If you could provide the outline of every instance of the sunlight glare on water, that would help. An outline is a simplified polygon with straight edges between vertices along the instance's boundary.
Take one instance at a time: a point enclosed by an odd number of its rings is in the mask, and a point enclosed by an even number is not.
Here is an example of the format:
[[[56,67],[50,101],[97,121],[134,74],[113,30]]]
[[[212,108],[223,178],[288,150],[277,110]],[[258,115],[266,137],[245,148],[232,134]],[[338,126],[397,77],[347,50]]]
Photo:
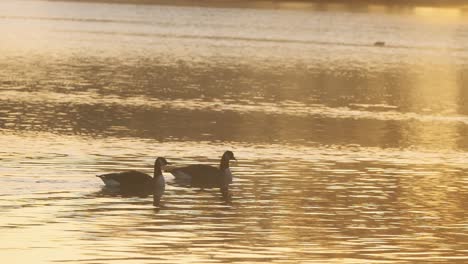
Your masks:
[[[468,15],[461,9],[280,3],[273,8],[248,8],[63,2],[62,1],[1,1],[0,6],[0,162],[0,229],[1,233],[0,256],[5,263],[242,263],[465,263],[468,259],[468,225],[466,214],[468,195],[468,112],[467,99]],[[175,184],[171,174],[165,173],[167,186],[161,210],[153,207],[151,195],[133,196],[107,190],[95,175],[132,169],[152,174],[155,157],[164,156],[176,166],[198,163],[217,165],[224,150],[233,150],[238,160],[230,165],[234,176],[231,202],[224,201],[217,189],[186,188]],[[376,41],[385,41],[384,47],[373,46]]]

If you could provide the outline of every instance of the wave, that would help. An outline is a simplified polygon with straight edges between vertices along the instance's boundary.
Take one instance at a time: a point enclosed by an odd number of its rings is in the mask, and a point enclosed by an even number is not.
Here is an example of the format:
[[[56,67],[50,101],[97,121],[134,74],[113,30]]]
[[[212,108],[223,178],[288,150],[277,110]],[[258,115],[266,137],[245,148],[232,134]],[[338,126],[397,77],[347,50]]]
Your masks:
[[[406,45],[387,43],[383,46],[376,47],[374,43],[357,43],[333,41],[326,41],[310,39],[297,39],[275,38],[270,38],[243,36],[211,35],[182,34],[172,33],[125,32],[121,31],[90,30],[52,30],[55,32],[78,33],[85,34],[108,35],[133,36],[141,37],[160,38],[193,39],[224,41],[239,41],[254,42],[277,43],[283,43],[309,45],[327,45],[351,47],[369,47],[376,48],[399,49],[403,49],[437,51],[462,52],[468,51],[468,47],[442,47],[426,45]],[[165,27],[170,26],[175,26],[173,23],[138,20],[101,19],[89,18],[77,18],[55,17],[25,16],[0,16],[0,19],[29,20],[60,21],[91,23],[116,23],[123,24],[146,25],[157,25]]]
[[[338,119],[351,119],[364,120],[362,119],[385,121],[405,121],[414,120],[425,122],[458,123],[468,125],[468,116],[462,115],[436,115],[397,111],[395,106],[385,105],[380,104],[374,105],[366,105],[365,110],[361,109],[354,109],[354,105],[339,107],[332,107],[321,104],[306,104],[294,101],[282,101],[275,103],[250,101],[243,103],[233,102],[230,100],[225,100],[215,99],[211,100],[191,99],[166,99],[162,100],[155,98],[151,98],[140,96],[128,97],[110,96],[100,95],[96,93],[81,93],[67,94],[52,92],[33,92],[11,91],[0,91],[0,101],[10,101],[26,103],[63,104],[72,104],[81,105],[85,104],[96,105],[116,105],[130,107],[139,107],[159,109],[164,108],[179,110],[210,111],[218,112],[257,113],[280,115],[311,117],[322,117]]]

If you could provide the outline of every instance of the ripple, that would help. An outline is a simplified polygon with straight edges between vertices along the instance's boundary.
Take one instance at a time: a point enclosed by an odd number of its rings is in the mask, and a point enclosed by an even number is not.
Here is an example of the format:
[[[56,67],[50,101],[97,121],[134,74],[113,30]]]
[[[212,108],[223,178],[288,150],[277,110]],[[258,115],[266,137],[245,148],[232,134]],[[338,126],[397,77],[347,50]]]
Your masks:
[[[324,105],[315,104],[311,105],[291,101],[287,101],[272,103],[259,103],[239,104],[217,100],[204,101],[195,99],[189,100],[178,99],[172,100],[162,100],[153,98],[141,97],[130,97],[104,96],[93,93],[66,94],[49,92],[34,92],[2,91],[0,94],[0,100],[5,101],[21,101],[27,103],[68,104],[115,105],[134,107],[138,107],[164,109],[176,109],[222,111],[228,111],[244,113],[252,113],[259,112],[267,114],[302,116],[317,116],[338,119],[364,119],[388,121],[398,121],[415,120],[425,122],[459,123],[468,124],[468,117],[464,116],[434,115],[427,115],[415,113],[409,113],[394,111],[371,111],[357,110],[346,107],[328,107]],[[127,128],[116,128],[120,130]],[[379,104],[375,107],[381,107]]]
[[[467,252],[466,208],[468,161],[466,134],[468,121],[463,78],[466,73],[466,24],[461,13],[449,19],[437,8],[430,21],[420,17],[421,9],[393,7],[376,13],[362,8],[336,11],[310,6],[306,10],[188,7],[47,1],[2,1],[0,5],[1,34],[0,85],[0,161],[0,232],[5,243],[0,243],[0,253],[5,263],[41,263],[62,262],[103,263],[246,263],[393,263],[438,262],[465,263]],[[162,208],[153,208],[151,195],[122,193],[105,189],[96,174],[133,169],[151,174],[155,156],[163,156],[178,166],[195,163],[217,165],[221,154],[227,149],[233,150],[239,160],[231,166],[235,178],[231,186],[232,199],[225,202],[217,189],[199,190],[176,185],[170,175],[165,174],[167,184]],[[385,41],[385,47],[372,46],[375,41]]]

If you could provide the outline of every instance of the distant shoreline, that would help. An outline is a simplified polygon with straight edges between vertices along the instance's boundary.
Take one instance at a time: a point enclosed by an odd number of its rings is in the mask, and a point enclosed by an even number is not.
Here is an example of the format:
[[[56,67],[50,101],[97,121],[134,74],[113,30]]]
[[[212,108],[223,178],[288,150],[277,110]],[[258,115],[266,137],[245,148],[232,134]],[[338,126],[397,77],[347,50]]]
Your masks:
[[[461,7],[468,8],[468,4],[466,0],[347,0],[266,0],[250,1],[248,0],[47,0],[45,1],[66,2],[84,2],[109,3],[132,4],[153,4],[170,5],[193,6],[229,7],[242,7],[265,8],[284,8],[299,9],[302,7],[307,8],[307,6],[318,5],[340,4],[345,6],[368,5],[406,6],[445,7]]]

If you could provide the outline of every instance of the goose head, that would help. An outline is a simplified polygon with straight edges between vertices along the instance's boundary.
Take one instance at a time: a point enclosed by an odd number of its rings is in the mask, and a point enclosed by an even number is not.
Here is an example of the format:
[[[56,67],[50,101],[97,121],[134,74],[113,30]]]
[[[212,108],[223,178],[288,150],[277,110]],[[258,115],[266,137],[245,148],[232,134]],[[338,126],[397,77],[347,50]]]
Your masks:
[[[159,167],[162,170],[164,170],[166,166],[166,165],[170,165],[172,163],[169,163],[166,159],[162,157],[158,157],[155,162],[155,167]]]
[[[238,160],[235,157],[233,152],[231,151],[228,151],[224,152],[224,153],[222,157],[222,159],[226,161],[233,160]]]

